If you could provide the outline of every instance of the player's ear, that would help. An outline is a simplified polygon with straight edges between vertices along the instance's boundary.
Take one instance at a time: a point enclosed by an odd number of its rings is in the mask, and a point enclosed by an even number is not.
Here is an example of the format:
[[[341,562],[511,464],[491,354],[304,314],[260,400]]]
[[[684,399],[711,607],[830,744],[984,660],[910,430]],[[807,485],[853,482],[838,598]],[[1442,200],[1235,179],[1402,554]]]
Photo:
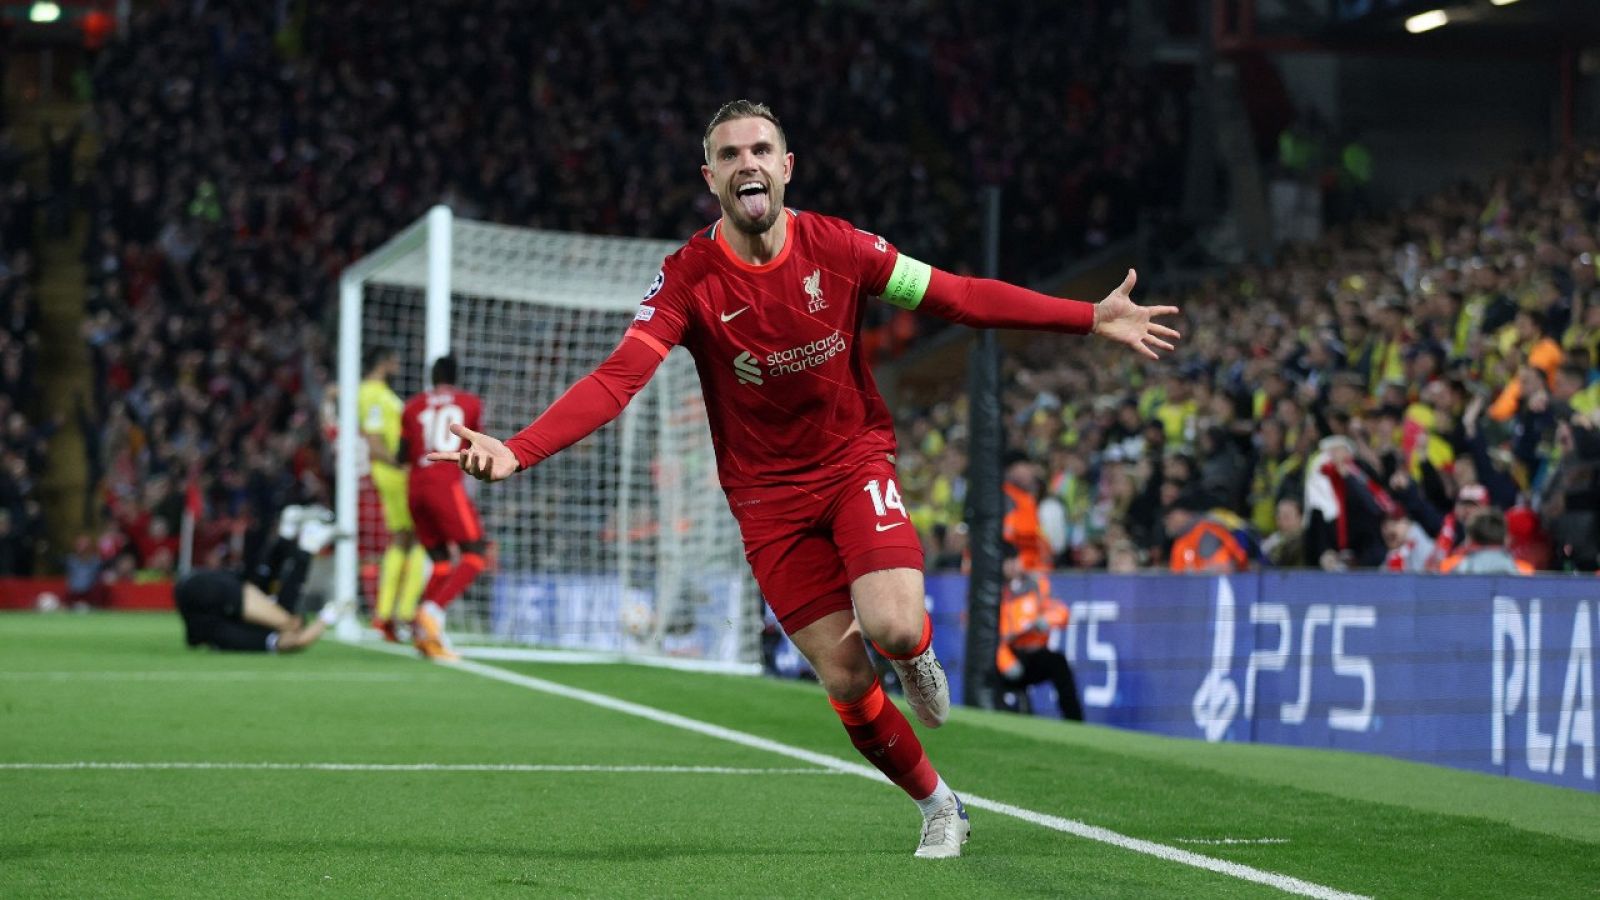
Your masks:
[[[786,186],[789,183],[793,175],[794,163],[794,156],[792,152],[786,152],[784,156],[784,164],[783,181]]]
[[[702,174],[710,193],[717,194],[713,172],[710,166],[703,164],[701,168]]]

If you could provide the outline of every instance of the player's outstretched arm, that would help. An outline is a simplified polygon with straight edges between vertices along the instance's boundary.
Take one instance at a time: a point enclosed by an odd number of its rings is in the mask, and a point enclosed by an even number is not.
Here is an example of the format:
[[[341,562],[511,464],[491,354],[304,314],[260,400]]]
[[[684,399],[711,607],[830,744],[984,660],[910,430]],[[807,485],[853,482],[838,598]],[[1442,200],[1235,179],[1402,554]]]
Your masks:
[[[1136,280],[1132,269],[1122,284],[1098,304],[1052,297],[1002,281],[959,276],[900,255],[883,293],[885,301],[910,309],[917,309],[966,326],[985,328],[1009,328],[1081,334],[1094,334],[1127,345],[1149,358],[1158,358],[1160,350],[1170,351],[1180,335],[1176,330],[1152,321],[1152,317],[1178,314],[1176,306],[1140,307],[1129,296]]]
[[[538,463],[582,439],[618,416],[635,394],[645,386],[663,358],[644,342],[625,337],[611,355],[589,374],[574,384],[531,424],[505,442],[454,424],[450,430],[467,443],[460,451],[429,453],[429,461],[458,463],[465,472],[482,481],[497,481]]]
[[[1095,306],[1093,334],[1127,345],[1148,358],[1159,359],[1158,350],[1172,351],[1174,347],[1170,341],[1179,339],[1180,333],[1174,329],[1153,321],[1153,317],[1177,315],[1180,310],[1174,306],[1142,307],[1132,301],[1130,293],[1136,281],[1136,272],[1130,269],[1123,283]]]
[[[492,482],[502,480],[517,472],[520,467],[517,457],[505,443],[489,435],[474,431],[454,422],[449,428],[464,444],[460,450],[452,452],[429,452],[427,459],[434,462],[447,462],[459,465],[464,472],[482,481]]]

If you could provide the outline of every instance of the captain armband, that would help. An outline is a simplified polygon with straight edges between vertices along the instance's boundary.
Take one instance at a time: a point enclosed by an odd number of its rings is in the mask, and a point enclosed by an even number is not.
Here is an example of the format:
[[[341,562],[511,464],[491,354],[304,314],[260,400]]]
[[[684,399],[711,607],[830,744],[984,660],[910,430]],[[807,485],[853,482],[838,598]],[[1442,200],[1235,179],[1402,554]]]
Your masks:
[[[881,297],[888,303],[909,310],[914,310],[920,305],[931,281],[932,266],[903,254],[898,255],[894,266]]]

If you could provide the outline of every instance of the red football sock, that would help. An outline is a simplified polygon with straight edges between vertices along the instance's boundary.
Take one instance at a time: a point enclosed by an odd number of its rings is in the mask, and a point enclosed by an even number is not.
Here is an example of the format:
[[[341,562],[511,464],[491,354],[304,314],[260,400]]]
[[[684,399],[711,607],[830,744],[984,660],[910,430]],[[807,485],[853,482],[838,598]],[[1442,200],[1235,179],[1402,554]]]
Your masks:
[[[470,552],[465,552],[460,555],[459,563],[440,586],[437,593],[429,598],[440,607],[445,608],[460,595],[486,567],[486,561],[481,554]]]
[[[872,643],[873,648],[886,659],[903,661],[913,659],[925,652],[931,644],[932,629],[931,618],[925,613],[924,625],[920,639],[915,649],[908,653],[900,654],[891,653],[887,651],[874,640]]]
[[[421,600],[426,601],[433,600],[450,575],[453,569],[451,562],[447,559],[433,562],[430,577],[421,594]]]
[[[868,692],[856,701],[845,703],[830,698],[830,702],[840,718],[856,749],[914,800],[921,800],[931,795],[938,785],[938,775],[928,759],[921,744],[908,721],[895,705],[885,695],[879,682],[875,681]]]

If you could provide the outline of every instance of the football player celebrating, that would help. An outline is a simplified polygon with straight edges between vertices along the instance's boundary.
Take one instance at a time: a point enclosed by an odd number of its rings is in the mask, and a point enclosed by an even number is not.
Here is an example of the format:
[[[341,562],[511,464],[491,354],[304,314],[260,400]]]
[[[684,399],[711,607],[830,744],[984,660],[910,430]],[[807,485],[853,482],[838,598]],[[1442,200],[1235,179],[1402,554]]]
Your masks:
[[[668,258],[615,351],[522,431],[505,442],[464,428],[454,429],[469,445],[458,452],[431,454],[483,480],[499,480],[539,463],[617,416],[675,344],[690,350],[700,376],[722,483],[759,587],[786,632],[812,665],[856,749],[920,806],[923,823],[917,858],[959,857],[971,829],[963,804],[939,776],[907,720],[885,696],[865,650],[864,637],[893,663],[914,713],[928,728],[941,726],[950,712],[946,677],[931,648],[931,624],[924,607],[923,552],[895,482],[895,437],[889,412],[874,382],[860,338],[864,302],[873,298],[975,327],[1002,327],[1100,335],[1155,359],[1179,334],[1151,318],[1178,313],[1176,307],[1139,307],[1129,297],[1134,273],[1098,304],[1057,299],[1001,282],[956,276],[900,253],[888,241],[839,219],[784,207],[783,198],[796,164],[778,120],[765,105],[740,100],[723,105],[704,131],[702,178],[720,203],[723,215]]]

